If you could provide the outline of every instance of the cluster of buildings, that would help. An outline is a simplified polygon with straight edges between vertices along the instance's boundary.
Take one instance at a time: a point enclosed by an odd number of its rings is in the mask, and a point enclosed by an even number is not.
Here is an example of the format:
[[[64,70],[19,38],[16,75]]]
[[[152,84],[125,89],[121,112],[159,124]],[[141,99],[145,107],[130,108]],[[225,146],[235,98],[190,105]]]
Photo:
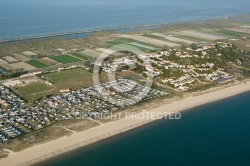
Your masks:
[[[135,60],[124,57],[123,58],[115,59],[114,59],[110,61],[106,61],[103,63],[102,64],[102,71],[109,73],[112,73],[118,71],[119,69],[123,69],[124,67],[129,66],[135,64]]]
[[[236,79],[222,68],[218,68],[215,64],[210,61],[206,61],[206,59],[210,59],[209,53],[212,49],[218,51],[216,55],[218,58],[222,55],[217,48],[222,50],[226,48],[232,47],[232,44],[220,42],[216,42],[214,43],[202,43],[198,45],[194,48],[191,47],[178,49],[174,48],[156,53],[146,53],[138,56],[137,61],[133,61],[127,58],[125,62],[124,58],[120,59],[113,59],[106,61],[102,67],[103,71],[108,72],[108,73],[119,67],[119,63],[124,65],[120,65],[121,68],[127,65],[138,64],[146,69],[140,74],[144,73],[147,75],[151,74],[158,80],[162,83],[170,85],[180,91],[185,91],[189,89],[197,83],[199,84],[206,84],[209,82],[216,82],[223,83],[226,81],[230,81]],[[169,76],[172,69],[180,71],[183,74],[180,76]],[[180,63],[181,59],[186,60],[192,61],[195,59],[201,62],[199,63],[185,63]],[[178,60],[170,60],[173,56]],[[166,70],[170,73],[165,74]],[[240,64],[239,60],[237,63]]]
[[[0,103],[1,107],[0,108],[0,141],[5,141],[9,138],[15,137],[24,133],[21,129],[10,124],[15,124],[15,123],[17,119],[16,115],[20,114],[19,113],[19,109],[21,105],[25,104],[25,101],[16,95],[4,86],[0,86]],[[7,126],[4,124],[8,124],[12,126]]]
[[[167,93],[149,88],[145,87],[138,82],[126,79],[118,79],[118,80],[109,82],[78,90],[65,92],[59,95],[52,96],[32,105],[28,104],[4,86],[0,86],[0,102],[1,106],[0,111],[0,141],[7,141],[7,140],[43,127],[55,122],[75,118],[75,114],[81,114],[88,118],[95,118],[99,115],[111,112],[124,107],[133,105],[140,101],[155,98],[166,95]],[[129,104],[121,104],[129,98],[131,99]],[[136,98],[144,91],[142,98]],[[117,101],[112,103],[110,99]],[[101,89],[105,91],[100,91]]]

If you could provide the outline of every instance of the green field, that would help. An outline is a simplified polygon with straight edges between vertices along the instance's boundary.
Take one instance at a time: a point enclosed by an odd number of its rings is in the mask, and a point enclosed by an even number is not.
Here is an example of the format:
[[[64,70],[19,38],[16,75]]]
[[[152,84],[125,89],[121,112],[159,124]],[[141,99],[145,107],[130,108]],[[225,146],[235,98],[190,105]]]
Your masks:
[[[34,101],[42,97],[44,97],[49,94],[52,94],[54,89],[53,86],[49,86],[46,84],[42,82],[35,82],[24,86],[19,86],[13,87],[14,92],[15,92],[21,96],[27,101]]]
[[[52,82],[57,89],[58,92],[60,89],[69,88],[73,90],[76,90],[81,89],[85,87],[88,87],[93,86],[93,80],[92,73],[89,72],[81,68],[73,68],[75,69],[63,70],[65,71],[55,72],[51,73],[43,74],[44,77]],[[108,79],[107,75],[105,74],[101,74],[100,77],[101,82],[106,82]]]
[[[79,59],[68,55],[59,55],[57,56],[50,56],[49,58],[63,64],[72,63],[81,61],[83,61]]]
[[[220,31],[216,31],[219,33],[230,36],[239,37],[243,36],[245,33],[241,32],[239,32],[228,30],[218,30]]]
[[[125,44],[133,42],[137,42],[135,40],[123,38],[116,38],[107,42],[108,43],[112,45]]]
[[[25,62],[37,68],[42,68],[47,67],[47,65],[43,63],[36,60],[30,60]]]
[[[72,57],[73,56],[80,59],[84,60],[88,60],[91,58],[86,55],[79,53],[72,53]]]
[[[90,73],[85,70],[81,68],[74,68],[76,69],[65,70],[58,72],[50,73],[42,75],[49,80],[54,83],[58,83],[66,81],[77,78],[90,75],[92,74]]]
[[[116,39],[106,42],[111,45],[110,46],[110,47],[114,45],[125,44],[133,43],[135,42],[139,44],[152,47],[156,48],[160,48],[159,46],[151,45],[153,44],[146,43],[131,39],[123,38],[114,38]],[[135,47],[144,52],[147,52],[151,50],[149,49],[133,45],[133,47]]]
[[[30,95],[36,93],[38,93],[50,90],[53,88],[49,86],[44,83],[38,82],[34,83],[31,83],[27,85],[23,86],[20,86],[15,89],[18,89],[22,94],[26,95]]]

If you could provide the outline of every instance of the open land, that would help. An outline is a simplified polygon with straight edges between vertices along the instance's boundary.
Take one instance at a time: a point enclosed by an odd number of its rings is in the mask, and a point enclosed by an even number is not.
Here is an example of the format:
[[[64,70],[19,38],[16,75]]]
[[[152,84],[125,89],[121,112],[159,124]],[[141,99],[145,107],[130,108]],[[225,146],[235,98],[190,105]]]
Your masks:
[[[45,160],[52,157],[75,149],[104,139],[112,136],[132,129],[148,123],[154,121],[154,119],[140,118],[135,118],[132,116],[127,116],[127,117],[116,121],[103,124],[92,128],[85,131],[71,134],[71,135],[47,142],[27,149],[19,152],[11,152],[7,158],[0,160],[1,165],[7,165],[11,166],[16,165],[30,165],[40,161]],[[218,100],[235,95],[240,93],[245,92],[250,90],[250,83],[248,82],[243,84],[236,85],[228,88],[218,90],[204,94],[200,95],[195,95],[188,97],[184,99],[179,99],[175,102],[150,110],[144,110],[143,114],[152,113],[167,113],[183,111],[196,106],[211,102]]]
[[[162,47],[166,45],[167,46],[172,47],[176,47],[180,45],[178,44],[177,44],[165,41],[155,39],[142,36],[138,35],[120,35],[119,37],[127,38],[135,40],[142,42],[143,42],[151,44]]]
[[[152,35],[162,37],[170,41],[177,42],[179,42],[188,44],[197,43],[194,41],[188,40],[175,37],[171,36],[163,35],[165,34],[156,33],[152,33]]]
[[[51,56],[50,58],[53,60],[63,64],[72,63],[82,61],[80,59],[67,55],[59,55],[57,56]]]
[[[14,59],[24,61],[15,63],[3,61],[0,66],[7,70],[23,69],[29,72],[27,78],[23,79],[5,80],[10,82],[18,84],[10,88],[14,93],[2,85],[1,89],[4,107],[12,105],[16,108],[20,103],[31,109],[22,108],[22,112],[28,113],[26,117],[33,119],[21,124],[23,118],[18,118],[18,125],[5,126],[4,131],[12,137],[0,136],[5,139],[9,139],[6,144],[6,148],[9,153],[7,158],[0,160],[0,165],[18,165],[22,164],[29,165],[54,156],[98,141],[153,121],[153,119],[135,119],[129,117],[118,120],[104,121],[93,118],[96,114],[118,109],[117,105],[109,103],[98,96],[93,88],[92,67],[86,64],[96,58],[105,50],[107,54],[115,52],[109,47],[126,49],[130,46],[135,46],[146,53],[140,58],[149,60],[152,66],[148,66],[137,60],[138,70],[125,71],[126,65],[134,64],[135,60],[125,58],[121,60],[111,57],[102,67],[103,72],[100,76],[101,83],[107,87],[114,83],[108,83],[108,76],[113,66],[117,67],[122,71],[117,73],[118,78],[126,78],[140,82],[145,82],[147,74],[146,68],[150,69],[155,78],[149,97],[143,100],[155,99],[150,103],[146,107],[139,107],[143,102],[133,106],[133,110],[144,113],[162,113],[182,111],[195,106],[221,99],[250,90],[250,82],[244,83],[237,80],[247,79],[250,75],[248,54],[250,37],[246,32],[240,32],[236,30],[239,26],[247,31],[248,25],[227,19],[219,19],[217,20],[210,20],[198,25],[194,23],[182,23],[163,26],[157,29],[150,30],[140,30],[122,34],[114,32],[97,32],[88,37],[62,40],[56,39],[47,39],[22,43],[20,42],[0,45],[1,58],[12,55]],[[129,93],[121,93],[108,88],[107,93],[119,101],[123,100],[120,95],[131,96],[138,94],[140,88]],[[71,110],[81,112],[89,112],[91,116],[83,121],[69,120],[72,116]],[[191,48],[187,46],[180,48],[182,43],[192,43],[196,43]],[[65,106],[60,113],[56,110],[62,107],[61,102]],[[159,94],[166,93],[169,100]],[[132,81],[128,81],[131,87],[136,83]],[[211,41],[208,43],[200,43],[200,41]],[[219,84],[229,86],[225,87],[221,86],[215,86]],[[34,112],[38,112],[43,116],[38,116]],[[41,104],[32,106],[33,102]],[[124,55],[124,53],[116,53],[116,55]],[[30,102],[26,103],[20,97]],[[61,90],[68,91],[61,94]],[[47,112],[56,112],[51,115]],[[157,104],[155,98],[159,98]],[[124,111],[132,109],[128,107]],[[2,156],[6,157],[7,152]],[[35,71],[40,71],[38,75]],[[25,62],[29,61],[31,65]],[[200,91],[210,89],[206,91]]]
[[[86,87],[93,86],[93,82],[92,75],[91,73],[81,68],[76,68],[74,69],[66,70],[50,73],[49,73],[42,75],[46,79],[47,79],[53,83],[57,88],[58,90],[62,89],[66,89],[69,88],[73,90],[80,89],[84,87]],[[104,74],[100,76],[102,81],[102,82],[107,81],[107,75]]]
[[[33,70],[37,68],[33,66],[24,62],[16,62],[18,63],[7,64],[13,69],[20,69],[29,70]]]
[[[36,60],[30,60],[25,63],[27,63],[37,68],[42,68],[47,67],[47,65],[42,63],[43,62],[40,62]]]

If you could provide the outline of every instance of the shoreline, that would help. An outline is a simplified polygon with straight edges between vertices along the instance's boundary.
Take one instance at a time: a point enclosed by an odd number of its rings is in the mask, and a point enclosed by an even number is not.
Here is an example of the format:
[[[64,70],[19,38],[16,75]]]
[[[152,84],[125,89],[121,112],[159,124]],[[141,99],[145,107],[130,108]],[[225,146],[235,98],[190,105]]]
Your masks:
[[[90,29],[75,31],[69,31],[54,33],[43,34],[31,35],[27,35],[22,37],[6,38],[0,39],[0,44],[3,43],[19,42],[24,41],[46,39],[57,37],[66,37],[72,35],[76,35],[89,34],[97,32],[112,31],[117,31],[125,29],[132,30],[130,31],[153,29],[158,28],[162,26],[173,25],[175,24],[195,23],[205,22],[211,20],[223,19],[226,17],[230,19],[241,14],[228,14],[228,15],[212,17],[213,18],[207,18],[187,20],[171,21],[167,22],[163,22],[147,24],[143,24],[124,26],[111,27],[103,28],[100,29],[98,28],[92,30]],[[249,15],[250,13],[246,13],[244,14]],[[79,37],[74,37],[77,38]]]
[[[44,161],[60,155],[64,153],[72,151],[83,147],[103,140],[108,138],[122,133],[150,123],[161,119],[149,119],[145,118],[141,119],[136,119],[130,116],[126,116],[128,117],[124,118],[97,126],[81,132],[75,133],[69,136],[62,137],[52,141],[42,144],[31,147],[20,152],[10,152],[8,157],[4,158],[0,160],[0,165],[6,165],[10,166],[15,165],[30,165]],[[245,83],[241,82],[228,87],[217,87],[211,91],[202,91],[197,95],[192,93],[191,95],[185,97],[178,100],[174,100],[173,102],[164,104],[164,105],[150,110],[146,110],[141,113],[145,114],[150,113],[169,113],[187,111],[192,108],[227,98],[233,96],[246,92],[250,91],[250,80]]]

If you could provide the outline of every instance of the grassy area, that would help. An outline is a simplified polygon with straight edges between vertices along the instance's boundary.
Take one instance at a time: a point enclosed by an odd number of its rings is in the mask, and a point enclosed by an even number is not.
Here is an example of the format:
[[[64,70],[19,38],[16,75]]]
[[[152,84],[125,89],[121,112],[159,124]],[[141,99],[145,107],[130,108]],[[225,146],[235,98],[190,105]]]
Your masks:
[[[240,32],[239,32],[228,30],[220,30],[216,32],[229,36],[240,37],[246,33]]]
[[[67,55],[60,55],[56,56],[50,56],[49,58],[63,64],[72,63],[82,61],[80,59]]]
[[[108,43],[112,45],[125,44],[127,44],[133,42],[138,42],[136,41],[131,39],[121,38],[116,38],[107,42]]]
[[[30,60],[25,62],[37,68],[42,68],[47,67],[47,65],[43,63],[36,60]]]
[[[93,80],[92,73],[89,72],[81,68],[77,68],[73,69],[57,72],[45,74],[43,76],[52,82],[53,82],[57,89],[58,92],[60,89],[69,88],[73,90],[76,90],[81,89],[85,87],[88,87],[93,86]],[[101,82],[105,82],[109,79],[108,78],[106,74],[102,74],[100,77]]]
[[[42,82],[36,82],[23,86],[17,86],[12,88],[14,92],[18,94],[23,97],[26,101],[34,101],[42,97],[44,97],[49,94],[53,94],[52,93],[54,89],[53,86],[49,86],[46,84]]]
[[[73,133],[61,127],[57,127],[57,126],[58,125],[54,124],[50,126],[33,132],[26,134],[14,139],[12,139],[6,143],[6,147],[14,151],[22,151],[22,150],[33,146],[39,144],[47,142],[55,139],[58,138],[72,134]]]
[[[54,83],[58,83],[66,81],[77,78],[84,76],[88,76],[92,74],[90,73],[85,70],[81,68],[76,68],[74,69],[69,70],[65,70],[58,72],[50,73],[43,75],[43,76],[49,80]]]
[[[116,38],[112,40],[107,42],[109,45],[110,43],[110,47],[114,46],[112,45],[126,44],[133,43],[137,43],[143,45],[152,47],[156,48],[160,48],[159,46],[151,45],[153,44],[146,43],[131,39],[123,38]],[[151,50],[149,49],[133,45],[130,46],[135,47],[144,52],[147,52]]]
[[[193,37],[195,36],[182,35],[178,34],[176,35],[175,33],[175,37],[176,37],[180,38],[194,41],[198,42],[203,41],[209,41],[211,40],[207,40],[203,38]]]
[[[79,53],[75,52],[77,53],[72,53],[72,57],[73,56],[80,59],[84,60],[88,60],[91,58],[86,55]]]
[[[23,86],[20,86],[16,88],[23,94],[28,95],[30,95],[36,93],[47,91],[52,89],[52,87],[47,85],[44,83],[38,82],[34,82],[36,83],[31,83],[27,85]]]

